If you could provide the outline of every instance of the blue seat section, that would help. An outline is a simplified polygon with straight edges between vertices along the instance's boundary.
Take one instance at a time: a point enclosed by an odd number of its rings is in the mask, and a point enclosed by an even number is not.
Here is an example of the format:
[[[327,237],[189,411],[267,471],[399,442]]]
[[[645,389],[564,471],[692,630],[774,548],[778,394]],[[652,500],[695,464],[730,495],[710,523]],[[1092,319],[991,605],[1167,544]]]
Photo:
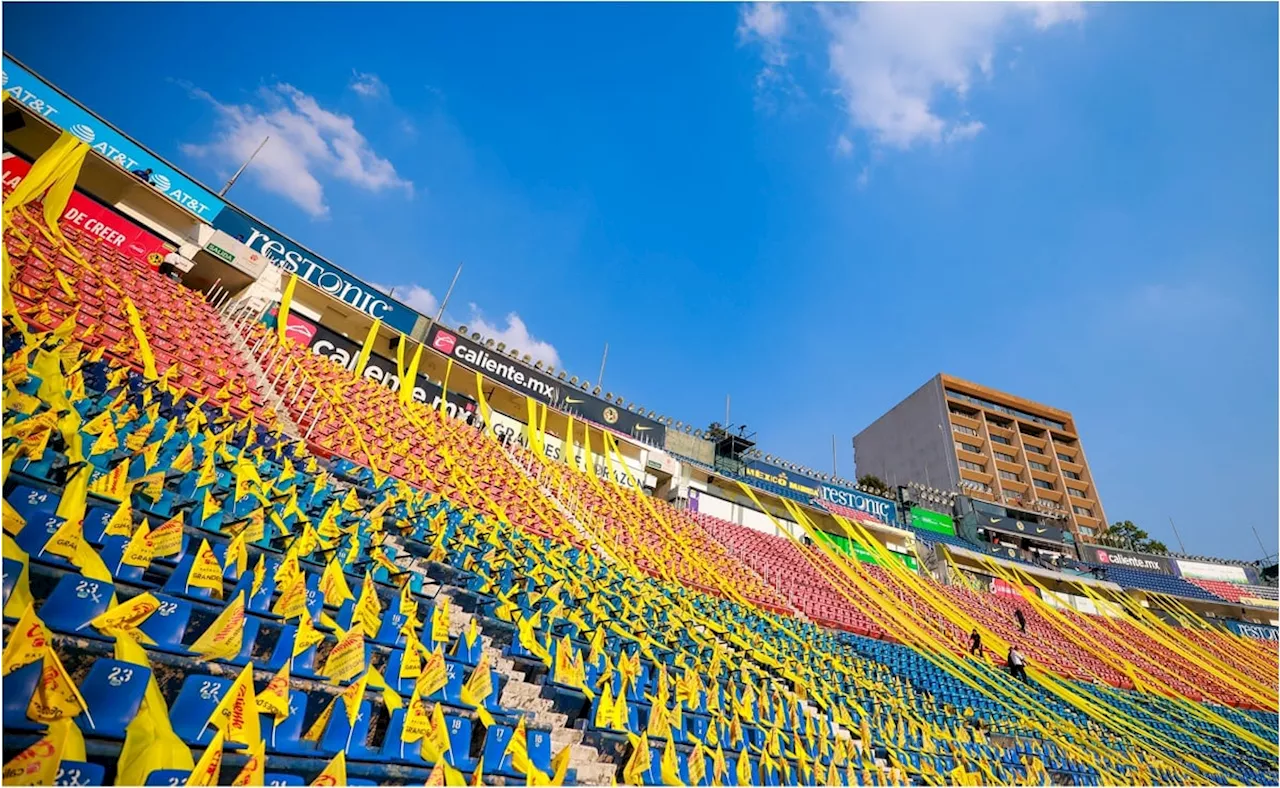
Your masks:
[[[180,512],[185,520],[179,551],[138,568],[121,562],[131,537],[104,534],[118,504],[95,493],[88,498],[82,535],[107,568],[112,580],[92,580],[44,548],[62,522],[56,513],[66,487],[61,437],[39,459],[14,461],[4,498],[27,523],[13,542],[29,556],[28,586],[88,709],[74,719],[87,740],[87,762],[64,762],[58,784],[97,783],[110,776],[114,757],[155,676],[176,734],[193,749],[205,746],[215,733],[207,721],[243,665],[253,662],[257,689],[289,662],[292,681],[287,718],[259,714],[270,760],[267,784],[306,785],[336,752],[345,752],[351,785],[371,784],[394,763],[397,781],[420,784],[429,772],[419,744],[403,744],[405,708],[390,711],[381,692],[368,690],[351,725],[338,695],[354,678],[336,682],[316,674],[337,639],[332,625],[353,626],[355,602],[326,606],[319,581],[333,561],[356,592],[369,572],[381,606],[379,625],[365,640],[365,665],[376,666],[404,701],[413,693],[415,679],[400,680],[407,609],[414,608],[424,638],[443,597],[475,618],[486,640],[454,636],[445,644],[447,685],[425,701],[445,707],[449,764],[470,777],[478,769],[497,782],[523,782],[506,751],[520,710],[501,706],[505,676],[490,664],[493,692],[484,703],[497,722],[481,729],[460,697],[463,684],[485,656],[485,641],[514,659],[553,710],[603,751],[625,739],[624,732],[594,725],[606,664],[613,668],[611,695],[623,693],[622,660],[637,655],[638,676],[626,686],[626,730],[639,735],[653,758],[644,782],[659,785],[666,737],[646,735],[663,673],[669,710],[676,704],[676,683],[697,674],[702,689],[689,703],[672,735],[681,781],[689,782],[693,742],[716,737],[723,743],[732,786],[741,761],[758,785],[822,784],[828,775],[815,741],[828,741],[834,711],[798,703],[783,669],[739,648],[735,660],[754,663],[753,689],[760,693],[742,721],[740,742],[709,709],[733,709],[746,674],[722,666],[716,675],[706,631],[684,626],[682,612],[759,642],[784,630],[805,645],[787,658],[815,659],[841,711],[868,722],[872,759],[855,750],[849,765],[859,781],[886,784],[875,762],[891,758],[904,766],[907,784],[922,784],[926,766],[943,775],[957,764],[956,751],[989,767],[999,783],[1025,782],[1027,757],[1042,760],[1058,784],[1097,785],[1104,778],[1097,769],[1024,728],[1024,709],[1006,698],[1032,697],[1048,716],[1118,742],[1105,725],[1041,687],[1014,685],[1002,670],[974,665],[997,694],[982,693],[910,647],[826,629],[652,577],[623,574],[588,545],[555,541],[518,526],[491,532],[493,509],[522,505],[490,478],[477,488],[501,503],[479,511],[463,507],[450,484],[412,490],[384,468],[377,473],[342,455],[349,440],[319,422],[331,458],[319,458],[277,429],[222,413],[223,405],[176,395],[128,371],[108,385],[104,362],[85,370],[86,395],[72,403],[85,422],[111,407],[121,444],[149,429],[151,454],[130,448],[96,455],[82,471],[98,481],[113,467],[126,467],[131,483],[152,472],[165,474],[157,499],[139,485],[130,497],[131,521],[156,527]],[[1204,722],[1177,701],[1143,693],[1072,683],[1091,709],[1105,709],[1139,721],[1187,752],[1228,766],[1234,782],[1275,784],[1273,759],[1265,751]],[[144,590],[155,594],[160,607],[139,626],[152,668],[113,659],[111,639],[88,625],[112,605]],[[547,670],[513,632],[512,609],[543,618],[535,637],[555,655],[568,641],[582,661],[594,698]],[[193,655],[189,646],[241,594],[248,600],[240,650],[219,665]],[[45,727],[26,716],[42,672],[38,661],[3,677],[5,734],[36,738]],[[284,589],[276,576],[287,561],[304,574],[305,612],[323,639],[293,658],[299,623],[277,615]],[[1109,567],[1108,576],[1123,586],[1199,599],[1217,599],[1177,578]],[[955,739],[954,748],[931,753],[918,729],[888,736],[888,721],[902,708]],[[201,541],[206,540],[223,569],[224,596],[190,586],[189,578]],[[785,749],[800,748],[820,769],[804,776],[792,754],[763,769],[759,756],[777,727]],[[642,646],[609,623],[632,594],[653,602],[627,615],[654,638]],[[1276,730],[1275,713],[1211,707],[1261,738]],[[236,530],[261,521],[264,532],[246,545],[249,571],[233,569],[227,555]],[[528,754],[538,770],[552,772],[552,732],[528,727]],[[910,528],[921,542],[985,550],[961,538]],[[184,785],[187,772],[161,769],[145,779],[151,785]],[[809,505],[806,494],[753,478],[754,487]],[[16,589],[21,562],[9,556],[4,565],[6,601]],[[990,734],[987,742],[958,740],[978,720]],[[375,544],[402,569],[391,572],[368,553]],[[247,477],[262,475],[262,494],[240,494]],[[828,670],[836,654],[860,676]],[[557,591],[546,579],[548,566],[566,574]],[[380,529],[367,527],[374,508],[385,501]],[[172,468],[183,451],[190,455],[192,471]],[[709,785],[712,764],[708,750],[700,783]],[[212,480],[198,481],[207,459],[215,465]],[[15,336],[4,335],[7,358]]]
[[[1159,573],[1108,565],[1104,567],[1106,579],[1124,587],[1158,592],[1187,598],[1218,602],[1222,600],[1199,587],[1180,578]]]

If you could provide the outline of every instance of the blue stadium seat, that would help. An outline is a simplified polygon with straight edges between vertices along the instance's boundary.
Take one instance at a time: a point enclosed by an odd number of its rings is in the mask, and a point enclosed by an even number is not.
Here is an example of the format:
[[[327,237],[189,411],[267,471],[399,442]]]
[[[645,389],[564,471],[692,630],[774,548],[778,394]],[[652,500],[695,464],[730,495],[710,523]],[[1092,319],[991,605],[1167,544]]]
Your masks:
[[[152,675],[149,667],[112,659],[101,658],[95,661],[80,687],[88,709],[88,715],[82,714],[76,718],[85,734],[107,739],[124,740],[127,726],[137,714]]]

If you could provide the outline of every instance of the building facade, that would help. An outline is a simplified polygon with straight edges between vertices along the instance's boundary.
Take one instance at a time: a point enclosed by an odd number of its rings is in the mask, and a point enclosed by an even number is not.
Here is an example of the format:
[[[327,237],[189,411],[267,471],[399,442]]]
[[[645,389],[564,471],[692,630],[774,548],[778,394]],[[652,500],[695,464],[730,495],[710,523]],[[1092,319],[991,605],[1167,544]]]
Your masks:
[[[913,481],[943,488],[955,488],[974,499],[1057,518],[1078,538],[1089,542],[1106,529],[1106,516],[1073,418],[1070,413],[940,373],[853,437],[857,475],[874,474],[893,486]]]

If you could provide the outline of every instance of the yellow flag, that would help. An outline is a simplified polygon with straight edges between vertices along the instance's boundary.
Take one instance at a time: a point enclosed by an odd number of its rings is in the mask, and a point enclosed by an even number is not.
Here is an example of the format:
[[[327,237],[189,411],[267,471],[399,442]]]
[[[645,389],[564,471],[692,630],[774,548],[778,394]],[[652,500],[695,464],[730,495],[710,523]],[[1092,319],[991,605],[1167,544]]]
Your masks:
[[[359,626],[353,626],[350,631],[343,633],[340,629],[338,642],[330,653],[321,672],[327,678],[333,681],[344,682],[358,675],[365,668],[365,648],[363,634]]]
[[[224,609],[190,648],[191,651],[208,659],[230,659],[236,656],[242,648],[245,623],[245,594],[242,590]]]
[[[259,713],[271,714],[277,723],[286,719],[290,713],[289,702],[290,666],[291,660],[286,660],[281,668],[264,689],[256,695],[256,708]]]
[[[354,726],[359,714],[359,710],[364,698],[365,691],[369,683],[369,672],[366,670],[357,681],[348,686],[340,695],[344,705],[349,726]]]
[[[438,646],[429,656],[422,668],[421,673],[416,684],[416,691],[425,698],[437,692],[446,686],[448,679],[447,669],[442,649]]]
[[[623,777],[626,782],[632,785],[645,785],[645,775],[651,766],[651,758],[647,738],[629,732],[627,736],[631,745],[632,751],[624,767]],[[739,785],[751,785],[749,780],[740,781]]]
[[[159,608],[159,600],[152,593],[143,593],[113,606],[90,621],[89,625],[100,632],[107,633],[130,632],[136,637],[143,633],[133,632]]]
[[[150,532],[147,541],[151,547],[152,557],[168,557],[178,554],[182,546],[183,522],[183,514],[179,512],[160,526]]]
[[[327,605],[340,608],[343,602],[355,599],[346,581],[344,573],[337,559],[333,558],[326,565],[321,577],[319,588]]]
[[[131,508],[128,501],[122,500],[105,527],[104,536],[118,536],[131,537],[133,529]]]
[[[492,678],[490,672],[489,655],[485,652],[461,690],[461,700],[475,709],[482,722],[488,727],[494,725],[494,719],[484,705],[486,699],[492,695],[493,691]]]
[[[130,539],[123,553],[121,563],[145,569],[150,566],[154,553],[151,538],[151,531],[148,523],[144,520],[140,524]]]
[[[551,761],[551,765],[553,773],[550,785],[564,785],[566,780],[568,770],[570,765],[571,745],[566,745],[559,751]]]
[[[223,570],[211,548],[207,540],[202,539],[188,576],[187,586],[188,590],[193,587],[209,589],[215,598],[221,599],[223,595],[223,585],[222,580]]]
[[[249,745],[247,752],[247,761],[230,785],[234,787],[243,786],[263,786],[265,782],[265,764],[266,760],[265,741],[259,739],[256,743]]]
[[[206,747],[205,751],[186,781],[185,786],[217,786],[222,761],[224,738],[222,731],[218,731]]]
[[[85,761],[83,737],[75,723],[68,718],[51,722],[45,736],[17,755],[3,766],[3,784],[19,786],[52,786],[58,775],[60,763],[64,760]]]
[[[376,635],[381,621],[382,611],[375,584],[370,573],[366,572],[360,596],[355,606],[354,619],[364,630],[365,634],[372,637]]]
[[[422,754],[426,760],[437,761],[443,761],[451,746],[448,734],[447,722],[444,717],[441,705],[437,702],[433,707],[431,714],[431,723],[429,731],[422,738]]]
[[[64,521],[49,539],[40,552],[60,556],[69,560],[75,557],[82,539],[82,521],[77,519]]]
[[[43,623],[36,615],[32,605],[28,604],[15,626],[3,651],[3,656],[0,660],[0,670],[6,675],[26,665],[40,660],[49,649],[52,638],[50,633]]]
[[[377,340],[378,331],[381,325],[381,320],[375,320],[370,327],[359,355],[353,373],[355,377],[359,378],[362,374]]]
[[[261,740],[260,723],[253,680],[253,664],[249,663],[241,672],[221,700],[210,716],[209,722],[226,736],[227,741],[249,745]]]
[[[367,672],[369,686],[380,690],[384,704],[389,712],[392,712],[403,707],[403,702],[399,694],[389,686],[381,674],[376,668],[370,667]]]
[[[316,629],[310,614],[300,615],[290,661],[324,639],[324,634]]]
[[[65,669],[56,652],[52,647],[47,647],[44,654],[42,674],[28,706],[27,715],[33,720],[44,722],[51,722],[61,719],[70,719],[87,710],[87,705],[74,682]]]
[[[299,573],[291,578],[288,583],[281,586],[282,590],[272,608],[272,612],[287,621],[297,618],[306,619],[310,617],[310,613],[307,608],[306,579],[304,574]]]

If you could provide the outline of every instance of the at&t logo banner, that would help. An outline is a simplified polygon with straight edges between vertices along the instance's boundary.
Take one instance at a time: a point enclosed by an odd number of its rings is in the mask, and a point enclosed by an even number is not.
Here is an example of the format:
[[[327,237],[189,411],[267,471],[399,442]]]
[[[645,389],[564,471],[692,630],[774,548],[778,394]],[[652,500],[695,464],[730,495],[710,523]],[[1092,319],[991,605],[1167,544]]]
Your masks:
[[[4,87],[16,101],[54,125],[69,132],[90,146],[94,151],[128,171],[152,169],[151,184],[167,197],[207,222],[212,221],[225,206],[221,200],[117,130],[33,74],[6,55],[3,60],[2,78]]]

